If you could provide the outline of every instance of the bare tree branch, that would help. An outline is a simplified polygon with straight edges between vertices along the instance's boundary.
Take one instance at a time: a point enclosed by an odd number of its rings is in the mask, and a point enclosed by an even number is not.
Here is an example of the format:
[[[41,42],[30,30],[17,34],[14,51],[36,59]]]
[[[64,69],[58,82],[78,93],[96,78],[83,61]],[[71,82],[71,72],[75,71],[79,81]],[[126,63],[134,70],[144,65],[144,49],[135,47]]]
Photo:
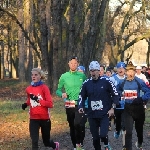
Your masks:
[[[17,23],[15,24],[19,24],[18,25],[21,29],[24,34],[25,37],[29,42],[32,47],[35,51],[39,59],[40,57],[40,55],[38,51],[36,46],[35,46],[34,42],[32,42],[29,36],[28,35],[28,34],[24,28],[15,15],[8,11],[4,9],[0,6],[0,12],[4,12],[5,13],[10,17],[13,19],[11,20],[13,20]]]

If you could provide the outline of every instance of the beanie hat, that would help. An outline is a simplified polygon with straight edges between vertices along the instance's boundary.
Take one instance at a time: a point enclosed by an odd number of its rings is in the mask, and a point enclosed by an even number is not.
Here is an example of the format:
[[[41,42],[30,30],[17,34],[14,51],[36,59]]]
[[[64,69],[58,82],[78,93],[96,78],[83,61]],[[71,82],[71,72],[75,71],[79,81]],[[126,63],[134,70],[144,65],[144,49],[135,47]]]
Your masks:
[[[85,72],[85,67],[83,66],[78,66],[77,68],[77,72],[79,70],[83,70],[81,71]]]
[[[126,69],[127,70],[131,70],[129,69],[135,70],[136,69],[132,62],[131,61],[127,64]]]
[[[116,68],[124,68],[125,70],[125,63],[123,62],[118,62],[116,66]]]
[[[100,70],[100,63],[99,65],[98,61],[92,61],[89,66],[89,70]]]
[[[138,66],[135,68],[141,70],[143,68],[140,66]]]

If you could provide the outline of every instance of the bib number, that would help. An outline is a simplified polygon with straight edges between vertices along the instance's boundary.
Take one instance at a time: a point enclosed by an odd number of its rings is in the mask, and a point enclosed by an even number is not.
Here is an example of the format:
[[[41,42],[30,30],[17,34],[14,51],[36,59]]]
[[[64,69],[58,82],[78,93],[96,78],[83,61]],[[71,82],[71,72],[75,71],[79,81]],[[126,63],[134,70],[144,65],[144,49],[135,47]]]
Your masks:
[[[91,101],[91,106],[92,110],[102,110],[103,106],[102,101],[100,100],[98,101]]]
[[[137,98],[137,91],[135,90],[124,90],[123,96],[126,101],[126,99],[131,100],[135,100],[133,99]]]
[[[66,100],[65,103],[65,107],[68,108],[75,108],[75,101],[73,99],[72,101]]]

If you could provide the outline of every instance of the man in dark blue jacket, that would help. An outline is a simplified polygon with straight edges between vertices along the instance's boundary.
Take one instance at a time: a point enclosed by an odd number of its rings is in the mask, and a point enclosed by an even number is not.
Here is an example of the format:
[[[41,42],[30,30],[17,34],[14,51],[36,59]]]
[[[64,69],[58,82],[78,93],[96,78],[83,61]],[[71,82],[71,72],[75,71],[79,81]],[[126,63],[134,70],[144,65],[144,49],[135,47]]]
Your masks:
[[[118,93],[115,86],[114,85],[110,80],[104,77],[100,77],[99,75],[100,71],[100,66],[98,62],[96,61],[92,61],[89,66],[89,70],[91,75],[91,78],[87,79],[83,84],[79,95],[79,111],[80,113],[84,112],[84,107],[85,101],[88,97],[88,109],[87,113],[90,127],[90,130],[92,134],[93,139],[93,143],[95,150],[101,150],[100,139],[101,138],[104,143],[104,146],[106,150],[111,150],[111,148],[108,142],[108,136],[109,120],[109,116],[113,115],[114,111],[112,107],[112,104],[119,104],[119,98]],[[99,127],[100,129],[100,135],[99,132]]]

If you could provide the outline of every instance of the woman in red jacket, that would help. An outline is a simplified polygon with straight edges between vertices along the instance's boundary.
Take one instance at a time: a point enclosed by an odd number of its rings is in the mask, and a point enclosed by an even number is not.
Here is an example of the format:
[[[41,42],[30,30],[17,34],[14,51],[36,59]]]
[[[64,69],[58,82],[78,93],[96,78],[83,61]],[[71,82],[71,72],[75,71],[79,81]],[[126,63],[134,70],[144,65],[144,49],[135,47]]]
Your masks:
[[[51,147],[55,150],[59,150],[59,144],[58,142],[54,142],[51,140],[50,139],[50,133],[51,127],[50,112],[49,114],[50,108],[53,108],[53,104],[52,99],[49,88],[41,80],[45,78],[45,74],[44,73],[41,69],[37,68],[33,68],[31,72],[32,74],[31,79],[32,77],[32,80],[31,85],[26,88],[27,98],[27,99],[26,103],[22,104],[22,108],[24,111],[26,107],[29,106],[30,108],[29,112],[30,116],[30,122],[29,127],[30,135],[32,142],[32,150],[38,150],[39,131],[39,128],[41,128],[41,132],[44,145],[47,147]]]

